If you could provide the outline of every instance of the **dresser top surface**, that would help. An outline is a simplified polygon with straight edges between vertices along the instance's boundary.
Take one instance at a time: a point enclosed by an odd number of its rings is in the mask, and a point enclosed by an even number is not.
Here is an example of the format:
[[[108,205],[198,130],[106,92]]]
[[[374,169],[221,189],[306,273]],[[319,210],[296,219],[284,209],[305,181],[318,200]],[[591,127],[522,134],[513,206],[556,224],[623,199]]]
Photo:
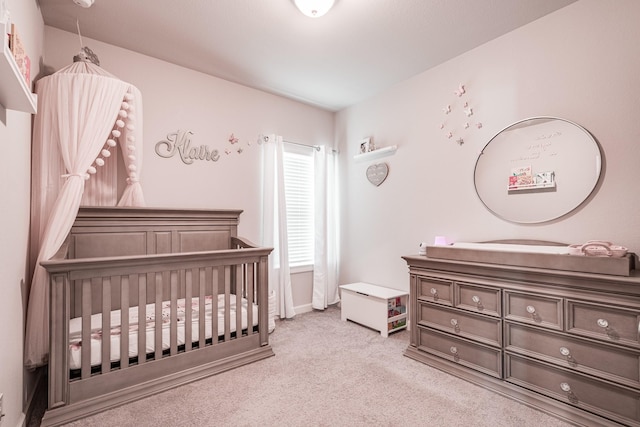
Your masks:
[[[640,270],[631,270],[628,276],[591,273],[563,270],[498,264],[434,258],[421,255],[408,255],[403,257],[412,271],[426,270],[460,274],[472,276],[480,276],[505,280],[511,280],[544,284],[552,286],[565,286],[602,291],[610,291],[618,293],[624,293],[640,297]]]

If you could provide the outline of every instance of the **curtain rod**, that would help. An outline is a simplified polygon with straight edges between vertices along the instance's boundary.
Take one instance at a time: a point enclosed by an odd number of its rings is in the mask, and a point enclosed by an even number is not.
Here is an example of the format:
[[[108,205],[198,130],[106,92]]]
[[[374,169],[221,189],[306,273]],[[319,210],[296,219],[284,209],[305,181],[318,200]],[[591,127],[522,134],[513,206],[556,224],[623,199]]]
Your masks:
[[[295,145],[308,148],[314,149],[317,151],[321,150],[320,149],[320,146],[316,145],[309,145],[297,142],[285,140],[283,138],[283,142],[289,144]],[[339,153],[339,151],[334,149],[331,149],[331,152],[334,153]]]

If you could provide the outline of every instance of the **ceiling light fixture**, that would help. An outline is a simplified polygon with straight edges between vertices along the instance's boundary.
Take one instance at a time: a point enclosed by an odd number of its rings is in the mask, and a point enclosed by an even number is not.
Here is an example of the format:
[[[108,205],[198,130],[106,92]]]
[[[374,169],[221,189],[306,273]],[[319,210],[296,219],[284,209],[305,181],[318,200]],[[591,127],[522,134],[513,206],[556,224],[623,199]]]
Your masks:
[[[336,0],[294,0],[295,4],[302,13],[309,17],[316,18],[320,17],[326,14],[332,7],[335,1]]]

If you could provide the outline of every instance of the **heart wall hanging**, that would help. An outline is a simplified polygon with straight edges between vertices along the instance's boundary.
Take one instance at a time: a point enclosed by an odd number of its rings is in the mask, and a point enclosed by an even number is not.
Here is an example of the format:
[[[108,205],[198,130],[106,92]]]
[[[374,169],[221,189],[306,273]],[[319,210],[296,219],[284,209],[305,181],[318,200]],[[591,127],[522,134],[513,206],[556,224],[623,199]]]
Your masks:
[[[389,172],[389,166],[385,163],[381,163],[372,165],[367,168],[366,173],[367,178],[370,182],[376,186],[380,185],[384,182],[387,177]]]

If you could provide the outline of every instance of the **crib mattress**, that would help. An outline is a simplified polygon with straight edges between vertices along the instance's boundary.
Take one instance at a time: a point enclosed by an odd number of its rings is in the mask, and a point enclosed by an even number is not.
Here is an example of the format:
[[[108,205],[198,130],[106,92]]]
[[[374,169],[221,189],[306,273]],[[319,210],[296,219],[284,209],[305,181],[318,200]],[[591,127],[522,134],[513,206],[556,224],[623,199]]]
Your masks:
[[[82,318],[72,318],[69,324],[69,365],[72,370],[81,369],[82,351]],[[102,313],[91,315],[91,366],[99,366],[102,362],[102,344],[104,334],[102,330]],[[111,328],[109,333],[110,345],[110,362],[116,362],[120,360],[121,322],[121,310],[113,310],[110,316],[110,322]],[[146,353],[153,353],[155,349],[155,303],[147,305],[145,309],[146,318],[140,323],[144,324],[146,336]],[[138,306],[129,308],[129,349],[128,354],[130,358],[138,356],[138,335],[139,331]],[[178,299],[177,304],[177,342],[179,346],[185,344],[185,317],[187,305],[185,299]],[[170,345],[170,302],[162,302],[162,349],[167,350]],[[193,342],[199,341],[199,299],[196,297],[191,300],[190,309],[192,313],[192,322],[191,329]],[[205,339],[211,338],[213,302],[212,296],[205,296]],[[224,295],[217,295],[218,332],[217,337],[225,334],[225,324]],[[236,296],[232,294],[230,298],[230,332],[236,332]],[[247,329],[247,300],[243,298],[241,303],[242,309],[242,324],[241,329]],[[258,308],[257,304],[252,304],[253,318],[253,326],[257,326],[258,318]]]

